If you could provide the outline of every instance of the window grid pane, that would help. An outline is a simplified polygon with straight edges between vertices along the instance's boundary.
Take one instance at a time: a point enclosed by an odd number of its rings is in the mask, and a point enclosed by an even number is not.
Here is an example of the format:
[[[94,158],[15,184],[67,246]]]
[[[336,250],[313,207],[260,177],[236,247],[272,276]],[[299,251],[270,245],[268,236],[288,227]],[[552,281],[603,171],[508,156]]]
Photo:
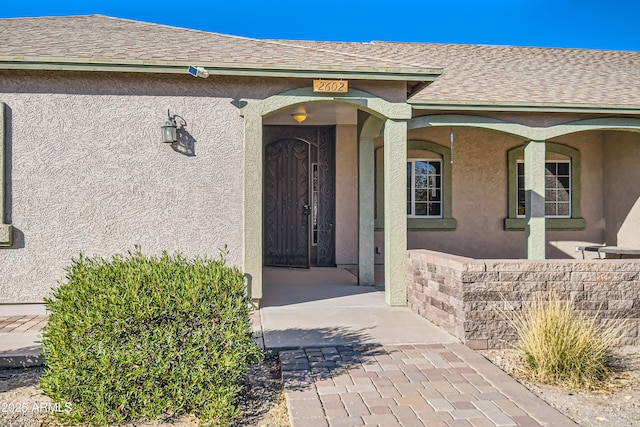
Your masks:
[[[571,217],[571,186],[570,161],[546,161],[545,166],[545,216],[550,217]],[[518,160],[517,169],[517,211],[518,217],[524,217],[526,208],[525,203],[524,176],[524,163]]]
[[[407,203],[407,215],[411,217],[442,217],[442,182],[441,178],[442,162],[438,160],[420,160],[416,159],[407,161],[407,188],[408,192]]]

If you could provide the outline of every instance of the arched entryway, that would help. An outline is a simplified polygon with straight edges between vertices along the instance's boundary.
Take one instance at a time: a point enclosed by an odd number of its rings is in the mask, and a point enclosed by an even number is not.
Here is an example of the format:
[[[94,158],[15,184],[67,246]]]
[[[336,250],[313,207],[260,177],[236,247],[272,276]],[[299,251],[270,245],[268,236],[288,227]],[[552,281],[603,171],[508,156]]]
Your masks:
[[[369,176],[374,176],[373,147],[372,140],[382,132],[389,149],[389,161],[384,165],[392,179],[385,183],[385,191],[388,195],[389,202],[385,204],[385,218],[389,218],[390,226],[385,234],[385,294],[387,303],[391,305],[406,305],[406,292],[404,280],[406,241],[406,221],[403,196],[405,184],[406,140],[406,121],[411,117],[411,107],[405,103],[393,103],[372,94],[352,89],[345,95],[331,95],[314,93],[311,88],[302,88],[275,95],[263,100],[246,100],[242,112],[245,121],[244,206],[244,269],[248,280],[252,299],[262,298],[262,268],[264,264],[265,239],[272,239],[265,220],[265,204],[267,200],[265,169],[269,164],[265,157],[271,149],[275,152],[281,151],[287,144],[291,144],[291,156],[295,157],[295,146],[302,151],[305,146],[297,143],[305,139],[293,135],[285,143],[283,137],[270,142],[272,148],[265,147],[265,134],[269,132],[265,125],[269,117],[301,105],[325,104],[348,107],[357,111],[358,167],[358,182],[363,184],[358,189],[358,266],[359,284],[373,284],[373,193],[373,180],[365,180]],[[292,208],[304,211],[307,199],[302,195],[299,202],[288,205]],[[298,229],[307,229],[303,218]],[[360,194],[371,195],[369,199],[363,199]],[[305,177],[310,172],[302,167]],[[306,188],[304,176],[301,185]],[[276,203],[283,198],[276,198]]]

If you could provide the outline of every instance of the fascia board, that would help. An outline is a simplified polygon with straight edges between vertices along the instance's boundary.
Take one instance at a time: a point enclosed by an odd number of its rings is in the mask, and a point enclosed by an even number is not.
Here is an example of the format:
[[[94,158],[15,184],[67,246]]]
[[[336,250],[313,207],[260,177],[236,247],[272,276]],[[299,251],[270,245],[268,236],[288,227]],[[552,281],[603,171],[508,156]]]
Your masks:
[[[128,72],[182,74],[187,74],[187,67],[191,64],[206,68],[210,75],[229,75],[262,77],[345,78],[371,80],[433,81],[442,73],[442,69],[436,68],[356,67],[345,68],[326,66],[303,67],[278,64],[234,64],[199,62],[181,63],[166,61],[116,61],[109,59],[89,59],[75,60],[71,58],[48,58],[44,59],[21,57],[0,57],[0,69],[78,71]]]

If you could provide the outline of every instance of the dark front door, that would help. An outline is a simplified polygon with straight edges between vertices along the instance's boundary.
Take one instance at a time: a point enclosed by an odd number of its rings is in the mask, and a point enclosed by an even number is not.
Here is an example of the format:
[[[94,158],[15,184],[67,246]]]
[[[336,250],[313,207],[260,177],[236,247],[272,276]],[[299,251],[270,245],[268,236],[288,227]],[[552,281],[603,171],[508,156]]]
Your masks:
[[[335,220],[335,131],[333,127],[287,126],[265,126],[264,131],[265,144],[264,191],[264,264],[270,266],[280,266],[308,268],[312,264],[319,266],[335,266],[335,234],[333,225]]]
[[[310,214],[309,191],[309,161],[310,147],[308,143],[300,139],[286,138],[274,142],[267,145],[265,151],[265,265],[309,268],[309,218]]]

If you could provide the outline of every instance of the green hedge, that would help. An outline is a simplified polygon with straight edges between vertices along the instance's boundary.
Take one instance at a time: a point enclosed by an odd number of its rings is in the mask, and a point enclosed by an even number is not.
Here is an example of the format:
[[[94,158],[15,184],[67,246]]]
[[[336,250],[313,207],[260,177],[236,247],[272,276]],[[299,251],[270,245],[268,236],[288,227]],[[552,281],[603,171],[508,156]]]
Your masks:
[[[158,257],[147,257],[137,248],[126,255],[116,255],[110,260],[80,256],[67,268],[67,281],[54,291],[52,298],[45,300],[51,317],[43,333],[42,352],[47,367],[39,383],[41,389],[56,403],[71,404],[72,411],[59,414],[67,422],[97,425],[157,419],[169,415],[192,414],[211,425],[229,425],[238,414],[235,404],[241,390],[239,381],[251,363],[256,363],[262,354],[253,339],[249,319],[249,303],[242,274],[238,269],[227,267],[222,255],[219,260],[202,259],[188,260],[184,256],[164,253]]]

